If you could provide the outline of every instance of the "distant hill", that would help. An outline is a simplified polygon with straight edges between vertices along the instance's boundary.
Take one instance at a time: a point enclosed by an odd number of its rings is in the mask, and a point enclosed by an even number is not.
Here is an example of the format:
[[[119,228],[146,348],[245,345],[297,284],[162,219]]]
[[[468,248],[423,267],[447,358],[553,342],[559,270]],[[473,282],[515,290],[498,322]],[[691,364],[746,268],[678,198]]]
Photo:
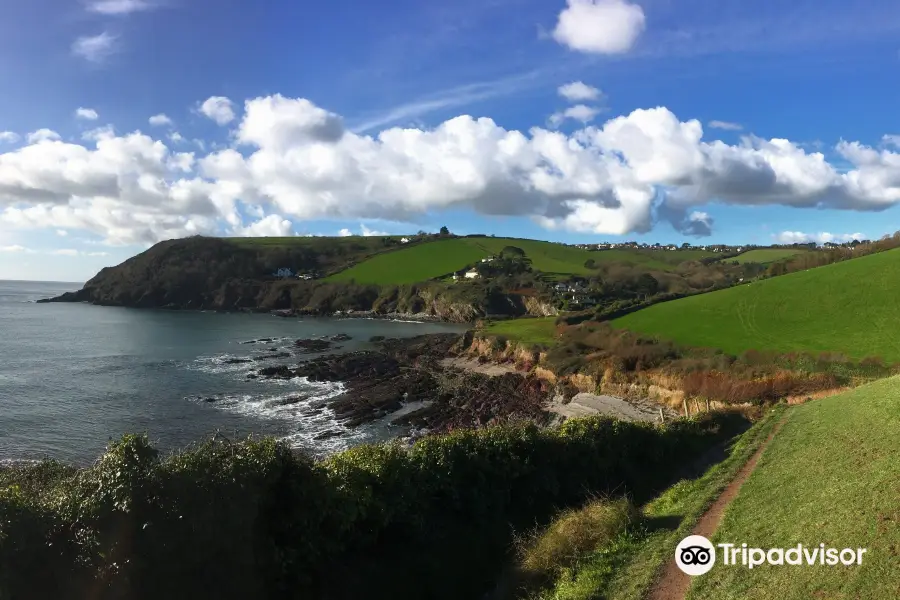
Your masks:
[[[533,268],[552,277],[588,276],[596,273],[595,269],[587,265],[589,260],[598,265],[610,263],[633,264],[650,270],[671,271],[680,263],[715,256],[710,252],[687,250],[674,252],[624,249],[589,251],[563,244],[527,239],[488,237],[468,237],[432,241],[380,254],[330,277],[332,281],[355,281],[359,283],[386,284],[398,284],[420,282],[450,274],[491,255],[499,255],[503,248],[509,246],[520,248],[531,261]]]
[[[807,251],[802,249],[792,248],[762,248],[760,249],[753,249],[733,257],[722,260],[736,262],[740,264],[748,263],[769,264],[781,260],[791,258]]]
[[[752,349],[785,352],[840,352],[857,359],[875,355],[892,362],[900,361],[900,343],[896,334],[900,320],[900,248],[843,262],[713,292],[655,305],[613,321],[614,326],[669,339],[691,346],[717,348],[735,354]]]

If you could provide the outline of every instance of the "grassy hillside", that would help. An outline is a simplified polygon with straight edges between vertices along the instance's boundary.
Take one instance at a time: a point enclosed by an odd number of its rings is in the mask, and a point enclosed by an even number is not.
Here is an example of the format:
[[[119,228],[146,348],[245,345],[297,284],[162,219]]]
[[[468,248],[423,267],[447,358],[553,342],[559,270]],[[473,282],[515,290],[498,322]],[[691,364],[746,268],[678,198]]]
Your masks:
[[[502,336],[517,341],[529,344],[541,344],[552,345],[556,340],[556,317],[541,317],[537,318],[522,318],[503,321],[497,321],[490,324],[483,329],[484,334]]]
[[[712,254],[701,251],[680,251],[676,252],[627,250],[614,250],[591,252],[567,245],[542,241],[511,238],[473,237],[433,241],[406,248],[381,253],[330,277],[331,281],[345,281],[354,280],[359,283],[390,284],[415,283],[442,276],[461,269],[490,255],[498,255],[505,246],[514,246],[522,249],[531,261],[534,269],[552,276],[589,275],[597,272],[584,264],[591,259],[597,265],[612,263],[634,264],[651,270],[670,271],[680,263],[689,260],[697,260]]]
[[[769,446],[755,470],[725,514],[713,542],[747,542],[759,547],[817,546],[821,543],[838,548],[868,548],[861,566],[824,566],[741,568],[716,566],[710,575],[697,578],[688,599],[741,599],[874,598],[897,597],[900,574],[900,494],[900,463],[895,459],[900,449],[900,377],[868,384],[853,391],[797,407]]]
[[[876,355],[892,362],[900,361],[900,341],[895,334],[900,321],[900,303],[896,300],[900,289],[900,250],[894,250],[844,262],[656,305],[613,321],[614,326],[673,340],[694,347],[712,347],[736,354],[752,349],[786,352],[841,352],[856,359]]]
[[[792,257],[805,252],[806,250],[786,248],[765,248],[761,249],[756,249],[745,252],[736,257],[723,259],[741,264],[750,263],[767,264]]]

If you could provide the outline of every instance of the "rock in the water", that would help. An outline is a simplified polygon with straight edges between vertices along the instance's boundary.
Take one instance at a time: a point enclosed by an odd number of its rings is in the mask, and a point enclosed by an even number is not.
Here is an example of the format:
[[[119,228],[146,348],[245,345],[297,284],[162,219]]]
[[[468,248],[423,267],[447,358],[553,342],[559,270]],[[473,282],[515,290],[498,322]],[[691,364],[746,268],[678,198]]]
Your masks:
[[[340,435],[341,431],[333,429],[325,431],[319,434],[314,437],[315,440],[323,440],[335,437]]]
[[[251,359],[237,358],[232,358],[224,361],[223,360],[224,364],[241,364],[248,363],[252,362]]]
[[[332,342],[339,342],[352,340],[352,337],[344,333],[340,333],[340,334],[335,335],[330,338]]]
[[[369,342],[375,343],[380,342],[385,340],[385,336],[379,335],[375,335],[377,336],[372,336],[369,340]]]
[[[322,352],[331,348],[332,345],[330,341],[319,339],[299,339],[295,341],[295,345],[301,352]]]
[[[277,366],[264,367],[258,370],[258,375],[262,377],[275,378],[290,378],[295,376],[288,366],[284,365],[279,365]]]

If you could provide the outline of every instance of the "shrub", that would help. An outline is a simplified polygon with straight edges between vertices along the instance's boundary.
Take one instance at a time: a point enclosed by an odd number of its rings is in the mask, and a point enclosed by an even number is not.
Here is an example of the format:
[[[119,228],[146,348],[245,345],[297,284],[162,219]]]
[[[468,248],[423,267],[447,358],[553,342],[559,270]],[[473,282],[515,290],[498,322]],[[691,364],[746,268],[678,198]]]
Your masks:
[[[668,483],[675,468],[736,431],[734,417],[716,414],[661,426],[620,422],[600,417],[571,420],[552,430],[528,424],[455,431],[447,435],[425,437],[410,447],[396,443],[356,447],[317,463],[270,439],[235,443],[218,438],[161,460],[143,436],[126,436],[90,467],[76,472],[48,463],[0,473],[0,597],[132,598],[191,597],[245,598],[472,597],[488,588],[506,557],[514,533],[548,521],[559,509],[579,505],[592,495],[627,495],[640,502]]]

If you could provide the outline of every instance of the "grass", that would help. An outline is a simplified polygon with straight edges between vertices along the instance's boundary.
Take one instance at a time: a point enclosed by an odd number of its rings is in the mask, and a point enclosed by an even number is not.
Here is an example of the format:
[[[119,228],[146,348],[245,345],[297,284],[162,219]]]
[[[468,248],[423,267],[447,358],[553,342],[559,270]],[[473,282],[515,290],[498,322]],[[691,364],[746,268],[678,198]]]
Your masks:
[[[490,255],[499,255],[505,246],[520,247],[532,262],[533,268],[556,279],[574,275],[589,276],[597,272],[584,264],[590,259],[598,265],[606,263],[627,263],[653,270],[670,271],[681,262],[697,259],[711,254],[703,251],[655,252],[636,250],[614,250],[591,252],[576,247],[544,241],[510,238],[475,237],[432,241],[401,249],[383,252],[328,278],[333,281],[345,281],[354,280],[360,283],[383,284],[403,284],[420,282],[444,276],[473,264]]]
[[[775,408],[745,433],[731,446],[725,459],[709,469],[698,478],[681,480],[643,508],[643,515],[637,527],[633,526],[610,542],[598,544],[592,551],[584,553],[574,566],[563,566],[555,583],[536,596],[544,600],[640,600],[645,597],[662,565],[671,558],[673,550],[679,541],[687,536],[700,517],[766,438],[783,414],[785,406]]]
[[[728,262],[736,262],[740,264],[753,263],[768,264],[792,257],[807,251],[801,249],[781,248],[764,248],[762,249],[756,249],[745,252],[735,257],[727,259],[722,259]]]
[[[491,322],[482,330],[485,334],[504,337],[516,341],[529,344],[553,345],[556,341],[556,317],[536,317],[534,318],[523,318]]]
[[[817,598],[897,598],[900,587],[900,463],[895,459],[900,451],[900,378],[894,377],[863,386],[850,392],[798,406],[767,449],[757,467],[727,511],[712,542],[744,542],[761,548],[790,547],[801,543],[809,547],[822,543],[835,548],[868,548],[861,566],[763,566],[750,569],[716,566],[709,575],[696,579],[688,598],[719,599],[741,598],[747,600],[778,598],[782,600]]]
[[[675,341],[689,346],[717,348],[735,354],[752,349],[782,352],[840,352],[857,360],[874,354],[890,362],[900,362],[900,340],[895,333],[900,320],[900,249],[886,252],[713,292],[655,305],[613,321],[614,326]]]

